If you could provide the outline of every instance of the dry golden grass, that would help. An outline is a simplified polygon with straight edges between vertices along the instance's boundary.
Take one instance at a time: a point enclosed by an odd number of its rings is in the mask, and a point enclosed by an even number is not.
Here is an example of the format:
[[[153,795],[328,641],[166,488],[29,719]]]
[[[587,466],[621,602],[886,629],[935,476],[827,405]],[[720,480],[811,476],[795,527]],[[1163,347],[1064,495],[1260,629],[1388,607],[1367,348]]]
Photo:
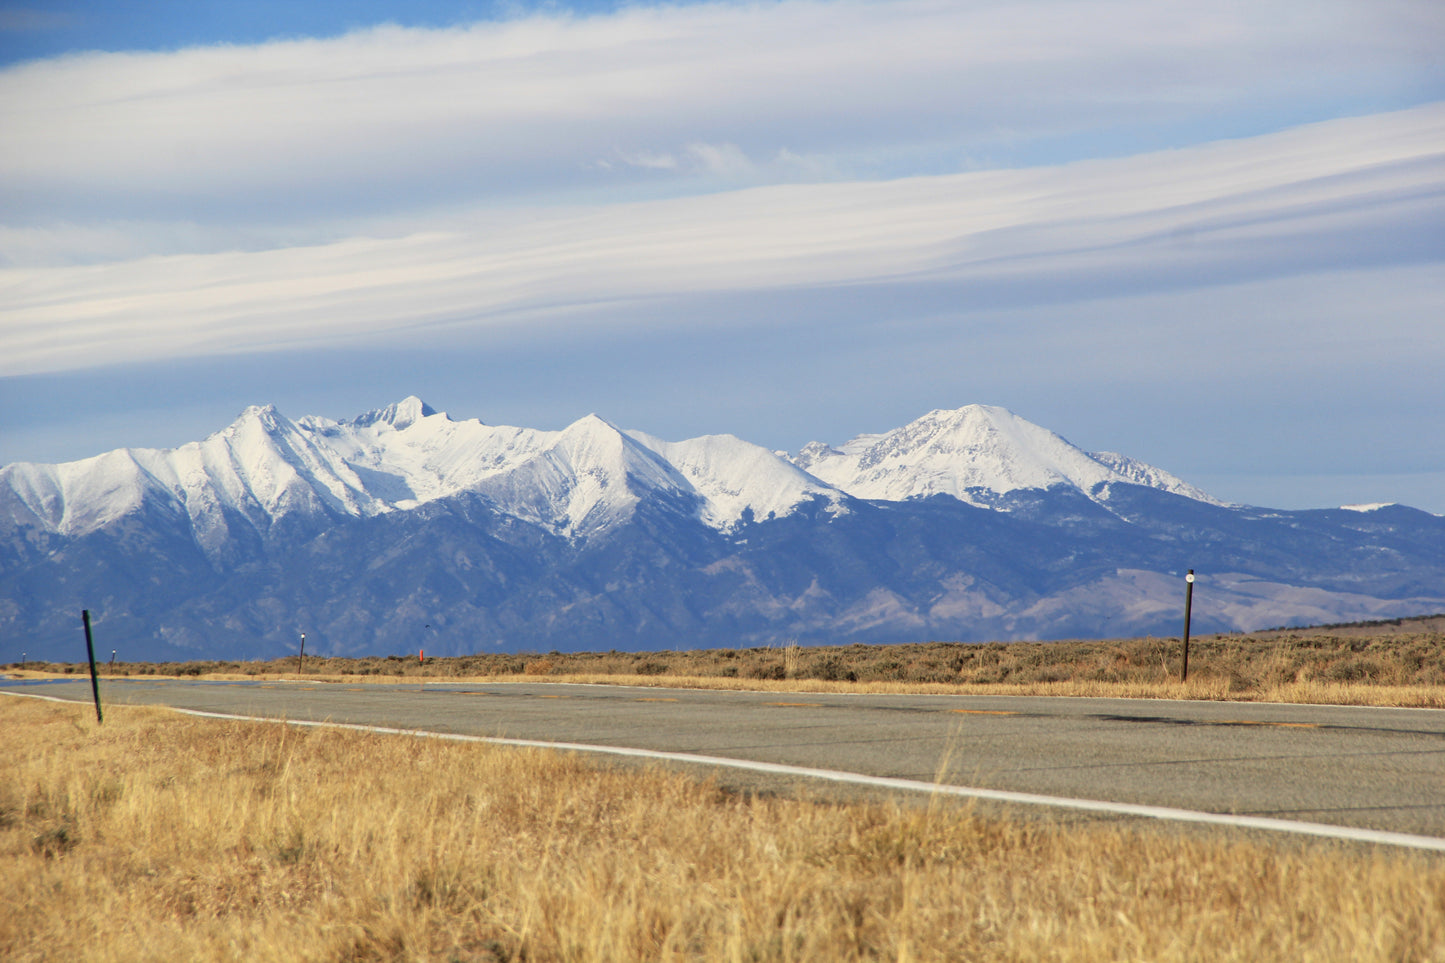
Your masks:
[[[1085,822],[1066,827],[1038,819],[1008,820],[950,804],[841,804],[736,793],[674,773],[602,767],[576,756],[351,732],[197,719],[160,710],[113,706],[99,727],[87,707],[0,697],[0,958],[7,960],[313,960],[542,961],[1155,960],[1445,961],[1445,859],[1385,848]]]
[[[414,657],[306,658],[303,676],[314,681],[379,681],[442,679],[454,681],[561,681],[800,691],[1041,695],[1296,702],[1445,707],[1445,634],[1434,627],[1438,618],[1254,636],[1211,636],[1192,641],[1189,683],[1179,683],[1179,640],[1163,639],[968,644],[944,643],[802,647],[794,643],[775,648],[590,653],[490,654],[420,660]],[[102,670],[109,675],[205,676],[215,678],[296,678],[296,658],[266,662],[126,663]],[[84,674],[85,666],[30,663],[22,674]],[[1426,631],[1407,631],[1415,624],[1432,627]]]

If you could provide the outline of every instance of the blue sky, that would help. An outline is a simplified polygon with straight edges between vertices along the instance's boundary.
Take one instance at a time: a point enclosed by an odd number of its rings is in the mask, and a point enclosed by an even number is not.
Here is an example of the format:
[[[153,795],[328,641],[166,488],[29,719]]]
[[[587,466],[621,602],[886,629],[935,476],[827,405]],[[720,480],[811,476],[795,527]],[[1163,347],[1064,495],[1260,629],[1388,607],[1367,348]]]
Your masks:
[[[247,404],[273,402],[288,414],[346,417],[414,393],[459,418],[557,428],[589,412],[670,439],[724,431],[783,450],[897,426],[933,408],[999,403],[1089,449],[1113,449],[1161,466],[1225,499],[1285,508],[1394,500],[1445,513],[1445,13],[1437,2],[1068,0],[724,3],[679,5],[419,3],[51,3],[0,5],[0,463],[71,460],[119,446],[174,446],[223,427]]]

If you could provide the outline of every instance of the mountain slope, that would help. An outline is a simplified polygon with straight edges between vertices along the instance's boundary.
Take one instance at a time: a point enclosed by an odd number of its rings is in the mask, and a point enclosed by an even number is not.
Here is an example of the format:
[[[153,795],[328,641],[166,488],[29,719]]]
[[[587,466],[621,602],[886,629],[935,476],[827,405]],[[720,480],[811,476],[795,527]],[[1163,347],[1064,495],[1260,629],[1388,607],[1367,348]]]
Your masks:
[[[848,498],[841,492],[815,478],[772,451],[730,435],[706,436],[675,443],[666,442],[641,432],[631,431],[629,435],[653,451],[678,470],[703,501],[701,517],[706,524],[726,531],[745,521],[760,521],[787,516],[804,503],[817,501],[825,504],[830,515],[846,513]]]

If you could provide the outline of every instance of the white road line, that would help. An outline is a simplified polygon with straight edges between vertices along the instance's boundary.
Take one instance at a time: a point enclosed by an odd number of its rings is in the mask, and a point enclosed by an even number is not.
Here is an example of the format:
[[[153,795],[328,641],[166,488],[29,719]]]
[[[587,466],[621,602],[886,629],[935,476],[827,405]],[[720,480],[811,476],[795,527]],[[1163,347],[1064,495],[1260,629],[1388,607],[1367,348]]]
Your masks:
[[[593,753],[735,769],[855,785],[985,800],[1182,822],[1271,831],[1445,852],[1445,838],[1254,816],[1213,813],[1166,807],[1093,800],[961,786],[697,754],[589,744],[492,737],[323,721],[278,719],[168,707],[175,712],[194,716],[238,721],[281,722],[295,726],[330,728],[442,740]],[[0,690],[4,694],[77,704],[74,700]]]

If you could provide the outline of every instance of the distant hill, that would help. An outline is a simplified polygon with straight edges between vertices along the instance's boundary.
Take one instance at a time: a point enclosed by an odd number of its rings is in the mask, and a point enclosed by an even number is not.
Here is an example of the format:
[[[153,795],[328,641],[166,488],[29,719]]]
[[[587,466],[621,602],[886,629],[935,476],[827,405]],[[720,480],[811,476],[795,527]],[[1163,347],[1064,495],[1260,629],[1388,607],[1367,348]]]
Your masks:
[[[1377,638],[1401,635],[1426,634],[1445,634],[1445,612],[1429,615],[1301,627],[1282,627],[1254,632],[1253,636],[1262,638],[1301,634],[1363,638]]]

